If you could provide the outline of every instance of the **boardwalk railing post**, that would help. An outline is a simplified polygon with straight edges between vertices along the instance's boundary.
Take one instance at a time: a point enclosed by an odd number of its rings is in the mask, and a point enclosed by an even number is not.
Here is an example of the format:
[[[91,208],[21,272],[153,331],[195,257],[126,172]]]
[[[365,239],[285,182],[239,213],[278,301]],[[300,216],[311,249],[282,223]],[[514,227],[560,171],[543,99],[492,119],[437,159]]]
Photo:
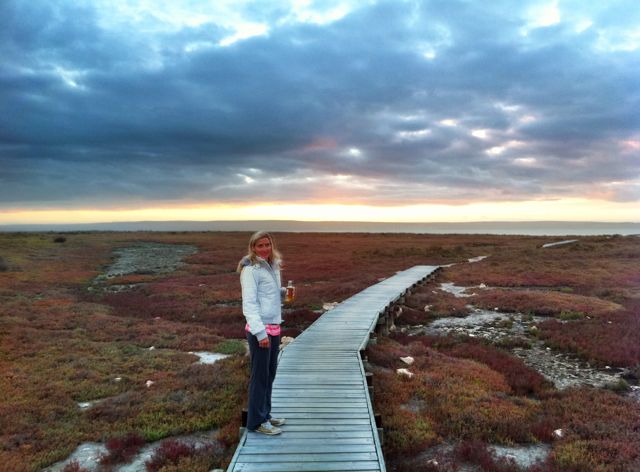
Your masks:
[[[375,414],[374,416],[378,434],[380,441],[381,445],[385,444],[384,443],[384,431],[381,414]]]
[[[384,313],[380,314],[377,321],[376,328],[376,332],[382,335],[382,336],[386,336],[389,334],[388,329],[388,317],[387,312],[385,309]]]
[[[373,374],[370,372],[366,372],[365,375],[367,388],[369,393],[369,397],[373,403],[374,392],[373,379]]]
[[[243,409],[241,413],[241,425],[239,429],[240,438],[245,433],[247,425],[248,415],[248,411],[247,409]]]
[[[359,356],[363,366],[366,372],[370,371],[371,366],[369,363],[366,351],[367,350],[363,349],[359,351]],[[373,390],[369,389],[370,394],[373,394]]]

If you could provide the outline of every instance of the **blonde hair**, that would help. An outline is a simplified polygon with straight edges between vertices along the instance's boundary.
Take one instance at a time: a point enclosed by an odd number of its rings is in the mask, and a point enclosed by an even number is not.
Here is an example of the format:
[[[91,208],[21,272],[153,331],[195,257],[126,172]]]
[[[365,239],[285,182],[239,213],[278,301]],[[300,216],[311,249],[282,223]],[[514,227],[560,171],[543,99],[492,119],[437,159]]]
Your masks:
[[[261,239],[267,238],[270,241],[272,250],[267,262],[270,264],[276,263],[281,266],[282,264],[282,260],[280,252],[277,250],[274,238],[271,234],[265,231],[257,231],[249,239],[247,255],[241,259],[237,267],[237,272],[240,272],[245,264],[245,260],[249,260],[252,265],[258,263],[258,256],[255,251],[255,244]]]

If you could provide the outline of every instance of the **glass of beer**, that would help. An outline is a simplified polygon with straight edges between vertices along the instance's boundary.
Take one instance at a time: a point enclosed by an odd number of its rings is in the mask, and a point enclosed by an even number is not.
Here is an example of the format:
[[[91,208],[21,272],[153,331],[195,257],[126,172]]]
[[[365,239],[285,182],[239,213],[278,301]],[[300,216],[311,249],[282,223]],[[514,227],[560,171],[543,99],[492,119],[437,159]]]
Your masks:
[[[285,303],[291,303],[294,301],[295,297],[295,288],[292,280],[290,280],[286,288],[285,301]]]

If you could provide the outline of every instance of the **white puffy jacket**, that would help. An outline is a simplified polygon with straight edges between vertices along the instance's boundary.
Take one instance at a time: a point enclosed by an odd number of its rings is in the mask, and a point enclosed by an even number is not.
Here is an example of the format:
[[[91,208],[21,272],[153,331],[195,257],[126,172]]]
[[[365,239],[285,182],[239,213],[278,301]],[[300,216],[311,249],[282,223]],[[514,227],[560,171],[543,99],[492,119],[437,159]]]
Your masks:
[[[246,256],[242,261],[243,266],[240,277],[242,289],[242,303],[243,313],[248,323],[250,332],[260,340],[267,338],[265,324],[281,324],[282,320],[281,310],[282,296],[284,289],[281,283],[279,261],[274,261],[273,266],[263,259],[258,258],[258,263],[252,264]]]

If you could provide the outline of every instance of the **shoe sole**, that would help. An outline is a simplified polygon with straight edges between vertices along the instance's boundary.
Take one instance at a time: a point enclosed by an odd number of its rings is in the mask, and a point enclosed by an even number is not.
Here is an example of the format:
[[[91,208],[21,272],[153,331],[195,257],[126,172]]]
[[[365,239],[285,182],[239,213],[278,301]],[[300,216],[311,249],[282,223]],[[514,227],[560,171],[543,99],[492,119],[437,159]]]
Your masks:
[[[261,434],[270,436],[273,435],[277,435],[281,434],[282,431],[278,429],[277,431],[261,430],[254,430],[253,432]]]

